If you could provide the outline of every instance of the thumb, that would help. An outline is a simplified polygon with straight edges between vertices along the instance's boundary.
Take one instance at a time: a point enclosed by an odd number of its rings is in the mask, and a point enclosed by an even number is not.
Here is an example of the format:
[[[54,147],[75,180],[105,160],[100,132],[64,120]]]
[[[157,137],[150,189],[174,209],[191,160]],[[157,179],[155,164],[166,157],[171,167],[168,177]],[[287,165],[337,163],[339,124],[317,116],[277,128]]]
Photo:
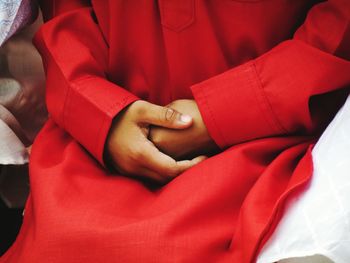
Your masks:
[[[143,111],[142,121],[146,122],[153,125],[169,128],[176,129],[183,129],[188,127],[192,125],[193,120],[190,115],[183,114],[169,107],[164,107],[160,106],[150,103],[146,106],[146,110]]]

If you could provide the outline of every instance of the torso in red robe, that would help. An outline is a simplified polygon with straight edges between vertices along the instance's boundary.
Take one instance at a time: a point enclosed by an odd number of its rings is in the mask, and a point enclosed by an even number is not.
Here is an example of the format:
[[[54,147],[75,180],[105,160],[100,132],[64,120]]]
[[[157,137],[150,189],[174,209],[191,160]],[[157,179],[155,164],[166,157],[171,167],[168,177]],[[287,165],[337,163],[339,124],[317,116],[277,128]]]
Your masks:
[[[31,194],[26,207],[23,226],[16,242],[0,262],[233,262],[242,263],[253,262],[283,213],[283,205],[290,195],[303,192],[312,173],[312,159],[309,149],[341,104],[350,84],[350,2],[346,0],[315,1],[297,0],[186,0],[92,1],[91,5],[81,0],[53,0],[43,1],[45,17],[49,20],[36,35],[35,43],[42,55],[47,74],[47,104],[51,117],[33,145],[30,167]],[[195,98],[212,139],[221,147],[222,152],[188,170],[166,185],[160,188],[135,179],[110,173],[103,166],[103,148],[112,119],[126,106],[138,98],[162,105],[177,99]]]

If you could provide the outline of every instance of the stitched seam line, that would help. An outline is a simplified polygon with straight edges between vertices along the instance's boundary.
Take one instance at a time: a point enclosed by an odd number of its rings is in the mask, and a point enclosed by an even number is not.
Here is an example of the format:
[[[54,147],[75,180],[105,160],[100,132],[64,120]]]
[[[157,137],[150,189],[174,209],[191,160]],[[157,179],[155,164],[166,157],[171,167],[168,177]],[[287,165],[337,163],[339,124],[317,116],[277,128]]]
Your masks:
[[[66,92],[63,104],[62,118],[62,122],[65,130],[68,131],[66,116],[67,109],[69,105],[69,96],[71,93],[72,88],[61,69],[54,59],[52,54],[47,47],[47,46],[46,42],[44,38],[42,38],[45,45],[46,52],[50,57],[51,59],[58,69],[63,78],[63,79],[67,86],[67,92]],[[100,138],[100,135],[102,131],[102,128],[105,124],[108,119],[107,116],[103,122],[102,120],[102,123],[99,129],[98,134],[98,138]],[[118,106],[122,103],[119,102],[112,105],[108,108],[108,113],[113,108]],[[93,79],[93,77],[91,76],[85,76],[87,77],[82,77],[78,79],[79,81],[89,79]],[[97,138],[94,149],[99,149],[97,148],[99,144],[99,143]],[[73,81],[72,84],[76,84],[76,81]],[[125,104],[126,99],[122,100]],[[79,88],[75,90],[79,92]],[[94,106],[98,106],[95,103]]]
[[[191,16],[188,21],[180,25],[176,26],[172,25],[166,21],[166,7],[165,9],[164,4],[161,0],[160,3],[160,8],[163,15],[161,17],[162,20],[161,23],[163,26],[171,30],[176,32],[180,32],[190,26],[194,22],[195,18],[195,0],[190,0],[191,2]],[[162,19],[163,17],[164,19],[164,20]]]
[[[66,116],[65,118],[66,113],[66,109],[68,104],[68,96],[71,92],[71,88],[63,72],[59,66],[56,62],[52,54],[48,48],[47,44],[44,37],[42,37],[42,40],[45,46],[45,49],[47,54],[51,59],[55,65],[62,76],[65,83],[66,83],[67,87],[67,91],[65,95],[63,103],[62,118],[62,123],[64,128],[67,129],[66,120]]]
[[[99,139],[101,138],[101,134],[103,129],[102,129],[106,124],[108,120],[109,122],[109,118],[105,116],[105,117],[101,124],[99,128],[99,130],[97,134],[98,138],[97,138],[95,147],[98,151],[99,150],[98,147],[100,144]],[[123,108],[131,96],[127,96],[129,97],[125,97],[122,101],[111,105],[108,109],[108,113],[110,113],[111,109],[115,108],[116,107],[121,107]],[[102,156],[103,154],[103,148],[102,150]],[[103,156],[101,160],[103,161]],[[117,114],[120,112],[119,110]]]
[[[251,62],[249,66],[250,72],[251,74],[247,75],[249,76],[250,86],[252,88],[252,92],[255,98],[257,104],[264,118],[266,123],[267,123],[271,130],[275,130],[275,128],[270,119],[265,109],[262,104],[265,100],[264,97],[259,94],[260,93],[262,93],[258,91],[262,88],[256,79],[257,79],[256,72],[255,73],[253,62]]]
[[[256,77],[256,81],[258,85],[260,92],[259,92],[271,114],[272,118],[270,118],[266,115],[268,114],[264,114],[266,119],[267,119],[269,124],[271,125],[271,120],[275,128],[276,128],[280,131],[287,133],[288,131],[282,124],[279,120],[273,109],[273,108],[266,94],[265,94],[261,80],[258,74],[256,66],[254,62],[252,64],[252,68],[254,72]],[[263,112],[265,112],[264,109]]]
[[[215,128],[216,128],[218,134],[222,141],[224,145],[222,146],[227,146],[228,144],[219,127],[219,125],[218,125],[212,110],[209,104],[208,96],[207,95],[205,91],[205,90],[202,91],[202,95],[204,98],[204,102],[208,111],[209,114],[208,114],[213,123]]]

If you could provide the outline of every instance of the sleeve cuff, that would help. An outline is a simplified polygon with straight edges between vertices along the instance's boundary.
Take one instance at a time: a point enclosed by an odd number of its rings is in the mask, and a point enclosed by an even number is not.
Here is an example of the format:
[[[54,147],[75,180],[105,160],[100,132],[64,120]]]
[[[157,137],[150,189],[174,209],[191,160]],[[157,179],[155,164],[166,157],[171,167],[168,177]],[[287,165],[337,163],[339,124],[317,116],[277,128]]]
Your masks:
[[[218,146],[223,149],[235,144],[266,136],[267,134],[279,133],[283,131],[279,124],[265,95],[256,71],[254,61],[251,61],[200,83],[192,86],[191,89],[209,133]]]
[[[88,77],[71,83],[71,89],[67,99],[64,115],[64,125],[74,138],[80,143],[104,166],[103,154],[105,142],[113,119],[119,112],[131,103],[139,99],[129,92],[103,78],[93,77]]]

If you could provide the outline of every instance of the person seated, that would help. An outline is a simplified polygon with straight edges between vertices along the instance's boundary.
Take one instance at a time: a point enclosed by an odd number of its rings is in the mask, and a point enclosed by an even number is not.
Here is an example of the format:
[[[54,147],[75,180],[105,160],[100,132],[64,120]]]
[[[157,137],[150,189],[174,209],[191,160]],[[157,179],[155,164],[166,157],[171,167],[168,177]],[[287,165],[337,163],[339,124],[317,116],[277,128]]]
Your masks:
[[[49,119],[33,144],[30,166],[31,193],[26,206],[23,226],[17,241],[3,257],[0,262],[236,262],[244,263],[254,262],[282,216],[284,206],[290,198],[302,192],[310,181],[313,169],[311,150],[322,132],[344,102],[350,85],[349,39],[350,2],[345,0],[307,1],[254,0],[206,1],[193,0],[117,1],[53,0],[42,2],[45,23],[35,36],[34,42],[42,56],[47,76],[46,94]]]

